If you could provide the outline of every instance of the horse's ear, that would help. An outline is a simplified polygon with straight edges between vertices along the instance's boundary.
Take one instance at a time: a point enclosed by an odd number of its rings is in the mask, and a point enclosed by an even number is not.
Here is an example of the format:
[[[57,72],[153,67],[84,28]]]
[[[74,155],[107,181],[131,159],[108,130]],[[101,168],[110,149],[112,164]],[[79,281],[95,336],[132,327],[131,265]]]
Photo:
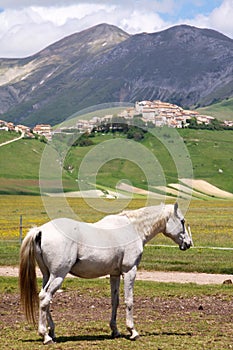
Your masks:
[[[175,215],[177,215],[178,205],[177,201],[174,205],[174,211]]]

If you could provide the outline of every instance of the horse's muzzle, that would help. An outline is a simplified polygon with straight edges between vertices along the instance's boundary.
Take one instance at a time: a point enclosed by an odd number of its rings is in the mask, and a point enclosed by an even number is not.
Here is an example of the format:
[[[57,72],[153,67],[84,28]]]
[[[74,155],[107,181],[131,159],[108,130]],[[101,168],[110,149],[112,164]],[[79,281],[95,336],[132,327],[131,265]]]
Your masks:
[[[191,244],[184,242],[179,246],[180,250],[184,251],[190,248],[191,246]]]

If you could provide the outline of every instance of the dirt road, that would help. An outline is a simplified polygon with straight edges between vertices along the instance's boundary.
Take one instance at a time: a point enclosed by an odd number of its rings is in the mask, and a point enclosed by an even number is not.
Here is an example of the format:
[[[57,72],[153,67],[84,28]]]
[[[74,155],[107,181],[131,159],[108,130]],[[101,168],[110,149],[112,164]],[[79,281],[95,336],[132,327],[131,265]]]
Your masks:
[[[20,137],[10,140],[0,144],[0,147],[11,143],[19,140],[23,138],[25,134],[26,133],[22,133],[20,136]]]
[[[139,270],[137,273],[137,280],[153,281],[160,282],[188,283],[205,284],[221,284],[225,281],[233,281],[233,275],[221,274],[217,274],[195,273],[177,272],[173,272],[151,271]],[[18,277],[18,267],[0,266],[0,276],[7,276]],[[39,269],[37,269],[37,276],[41,276]],[[72,277],[70,274],[68,277]]]

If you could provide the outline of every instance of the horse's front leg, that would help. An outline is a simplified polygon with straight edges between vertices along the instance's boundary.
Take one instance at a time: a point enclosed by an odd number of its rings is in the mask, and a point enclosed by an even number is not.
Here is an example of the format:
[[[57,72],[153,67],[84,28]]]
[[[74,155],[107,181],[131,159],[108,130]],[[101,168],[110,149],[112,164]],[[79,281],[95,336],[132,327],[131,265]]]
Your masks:
[[[115,338],[120,336],[120,333],[117,328],[116,318],[117,316],[117,309],[119,305],[119,292],[120,280],[120,276],[110,276],[111,292],[112,313],[110,324],[110,327],[112,331],[112,337]]]
[[[130,337],[131,340],[136,340],[139,336],[138,332],[136,331],[134,327],[133,314],[133,293],[134,283],[136,275],[137,269],[135,265],[131,270],[124,274],[124,290],[126,309],[126,324],[127,328],[130,332],[131,336]]]

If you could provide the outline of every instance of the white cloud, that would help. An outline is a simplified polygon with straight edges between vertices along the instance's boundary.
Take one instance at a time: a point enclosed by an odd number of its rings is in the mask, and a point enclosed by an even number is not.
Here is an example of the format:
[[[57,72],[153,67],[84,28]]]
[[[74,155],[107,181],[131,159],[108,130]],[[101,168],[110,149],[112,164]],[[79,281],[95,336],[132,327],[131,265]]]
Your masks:
[[[60,6],[64,5],[64,1],[67,5],[73,4],[78,2],[74,0],[29,0],[0,0],[0,8],[14,8],[12,9],[23,8],[33,6],[45,6],[43,7],[52,6]],[[79,1],[82,2],[84,1]],[[95,1],[90,1],[93,2]]]
[[[59,26],[64,25],[71,19],[78,19],[78,20],[82,19],[90,14],[94,15],[99,13],[99,11],[104,10],[106,14],[107,12],[112,10],[115,8],[112,6],[101,5],[91,4],[86,4],[82,3],[84,4],[66,6],[56,7],[32,7],[33,11],[39,15],[44,21],[51,21],[54,25]]]
[[[188,24],[196,26],[196,27],[213,29],[222,33],[228,36],[228,37],[233,38],[233,20],[232,22],[233,14],[233,0],[224,0],[220,6],[216,8],[207,16],[200,14],[191,20],[190,19],[184,20],[181,22]]]
[[[145,9],[159,11],[170,11],[173,7],[176,2],[181,0],[153,0],[155,1],[147,0],[91,0],[87,1],[83,0],[0,0],[0,8],[14,8],[12,9],[20,8],[24,8],[32,6],[51,7],[62,7],[66,6],[83,4],[106,5],[116,5],[120,7],[126,8],[135,8],[135,7],[139,8],[141,7]]]
[[[106,22],[110,24],[114,24],[131,33],[135,33],[143,31],[154,31],[164,27],[165,24],[157,14],[150,11],[140,10],[134,10],[130,7],[120,7],[116,5],[96,4],[87,4],[81,3],[78,5],[55,7],[32,6],[18,9],[8,9],[0,14],[0,57],[24,57],[32,54],[42,49],[57,40],[65,36],[92,26],[96,24]]]
[[[21,9],[8,9],[0,13],[0,57],[24,57],[32,54],[38,51],[57,40],[61,39],[63,37],[88,27],[96,24],[96,20],[99,18],[102,23],[109,11],[113,11],[112,7],[102,5],[84,4],[79,4],[81,5],[62,7],[38,7],[34,6]]]
[[[119,20],[121,28],[130,33],[138,33],[143,31],[148,32],[152,32],[157,31],[168,26],[161,18],[158,14],[150,12],[151,13],[147,13],[143,11],[137,11],[135,10],[126,17]]]
[[[214,10],[211,15],[209,23],[212,28],[215,28],[220,31],[233,38],[233,0],[225,0],[220,7]]]

